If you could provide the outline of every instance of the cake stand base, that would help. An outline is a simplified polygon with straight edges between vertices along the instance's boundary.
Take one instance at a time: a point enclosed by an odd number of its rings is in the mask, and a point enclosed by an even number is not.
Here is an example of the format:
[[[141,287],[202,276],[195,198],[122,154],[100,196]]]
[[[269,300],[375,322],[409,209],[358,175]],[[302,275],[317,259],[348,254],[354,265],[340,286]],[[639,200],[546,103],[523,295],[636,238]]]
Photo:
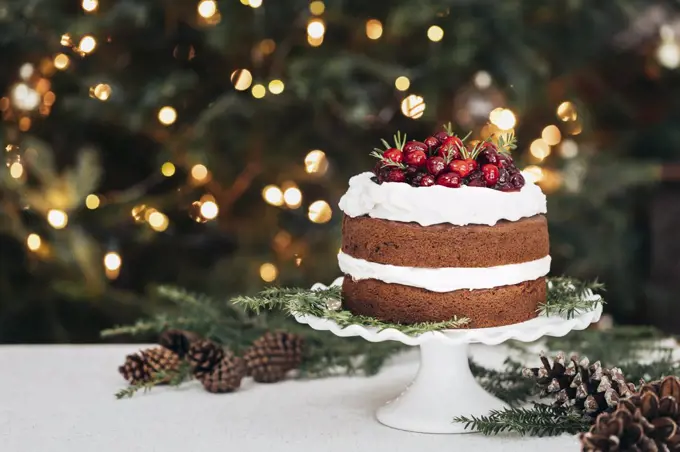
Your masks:
[[[379,422],[392,428],[414,432],[431,433],[465,433],[464,424],[455,423],[451,420],[456,416],[485,415],[492,410],[502,409],[506,406],[503,402],[486,392],[477,382],[470,371],[468,359],[468,344],[457,344],[435,341],[429,341],[420,345],[420,366],[414,381],[396,398],[377,410],[376,417]]]

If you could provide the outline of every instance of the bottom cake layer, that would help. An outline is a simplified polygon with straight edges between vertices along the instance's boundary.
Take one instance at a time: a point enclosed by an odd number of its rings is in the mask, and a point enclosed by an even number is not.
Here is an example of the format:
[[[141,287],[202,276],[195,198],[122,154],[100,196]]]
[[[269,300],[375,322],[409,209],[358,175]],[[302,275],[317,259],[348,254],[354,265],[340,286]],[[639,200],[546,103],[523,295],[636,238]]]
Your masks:
[[[468,317],[471,321],[469,328],[481,328],[508,325],[525,321],[536,317],[539,304],[545,302],[547,288],[545,278],[490,289],[472,290],[459,290],[451,292],[440,293],[398,284],[389,284],[374,279],[354,280],[350,276],[345,276],[342,290],[344,307],[354,314],[370,316],[385,321],[406,324],[425,322],[445,321],[455,317]]]

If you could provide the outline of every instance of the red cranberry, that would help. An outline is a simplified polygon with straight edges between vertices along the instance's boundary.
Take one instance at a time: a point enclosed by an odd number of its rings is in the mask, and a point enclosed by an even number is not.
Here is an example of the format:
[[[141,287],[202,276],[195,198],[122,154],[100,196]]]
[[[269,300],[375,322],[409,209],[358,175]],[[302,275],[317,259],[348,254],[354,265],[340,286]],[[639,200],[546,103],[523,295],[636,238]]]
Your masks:
[[[521,173],[517,172],[510,176],[510,182],[513,186],[513,187],[517,189],[521,189],[525,184],[525,180]]]
[[[517,191],[517,190],[510,182],[503,184],[498,184],[496,188],[501,191],[506,192]]]
[[[508,183],[509,183],[510,175],[508,171],[506,169],[500,168],[499,171],[498,179],[497,183],[502,186]]]
[[[453,160],[449,165],[450,172],[451,171],[455,172],[458,174],[462,177],[466,177],[469,173],[468,167],[467,163],[463,160]]]
[[[439,139],[433,136],[430,136],[424,140],[424,144],[426,144],[429,148],[433,148],[439,145],[440,143]]]
[[[499,170],[497,166],[490,164],[486,164],[482,166],[482,170],[487,186],[492,186],[496,184],[498,180],[499,174]]]
[[[483,177],[482,178],[472,179],[468,181],[467,185],[471,187],[486,187],[486,183]]]
[[[500,166],[501,159],[499,154],[496,152],[488,149],[483,151],[479,154],[478,158],[482,164],[492,164],[496,166]]]
[[[428,150],[428,145],[424,143],[416,141],[410,141],[405,144],[403,149],[404,153],[408,154],[409,153],[418,150],[425,152],[429,151]]]
[[[446,172],[448,173],[440,174],[436,179],[435,184],[453,188],[458,188],[461,184],[461,179],[459,175],[455,173],[451,172]]]
[[[431,175],[427,174],[428,175],[423,175],[421,179],[420,180],[420,186],[426,187],[431,186],[435,184],[435,177]]]
[[[455,137],[450,137],[443,141],[441,146],[436,153],[448,161],[461,158],[461,150],[464,146],[462,142],[459,138],[454,136]]]
[[[443,143],[448,137],[449,139],[449,135],[447,132],[443,131],[442,131],[435,134],[434,137],[435,138],[441,143]]]
[[[470,158],[464,160],[468,167],[468,170],[470,173],[478,169],[478,164],[474,159]]]
[[[442,172],[446,168],[446,164],[445,160],[441,157],[433,156],[435,157],[430,157],[427,161],[427,169],[430,174],[436,176]]]
[[[427,154],[423,151],[418,150],[408,153],[407,153],[404,160],[407,165],[417,167],[421,167],[425,165],[427,161]]]
[[[383,160],[386,162],[392,161],[397,163],[401,163],[403,160],[403,155],[402,151],[396,148],[390,148],[383,153]]]
[[[389,182],[404,182],[406,181],[406,177],[405,172],[399,169],[391,169],[387,175],[386,181]]]

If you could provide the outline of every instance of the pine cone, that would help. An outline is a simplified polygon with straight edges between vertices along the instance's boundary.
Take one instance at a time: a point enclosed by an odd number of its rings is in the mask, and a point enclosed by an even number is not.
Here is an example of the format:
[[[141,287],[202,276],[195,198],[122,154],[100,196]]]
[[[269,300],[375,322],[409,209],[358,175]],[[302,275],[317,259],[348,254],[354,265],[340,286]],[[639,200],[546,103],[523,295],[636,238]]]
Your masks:
[[[244,359],[247,366],[248,372],[257,382],[266,383],[276,382],[282,380],[285,376],[287,372],[299,366],[302,360],[302,354],[303,340],[300,336],[290,333],[280,331],[276,332],[268,332],[254,342],[252,346],[244,353]]]
[[[144,350],[136,354],[128,355],[123,365],[119,367],[119,371],[124,378],[132,384],[144,383],[153,380],[156,374],[163,371],[176,371],[179,367],[180,360],[176,353],[163,347],[156,347]],[[171,376],[169,376],[160,383],[166,383],[170,380]]]
[[[592,364],[585,357],[579,361],[576,356],[571,358],[569,364],[565,366],[565,354],[561,352],[554,358],[552,366],[546,357],[541,354],[542,367],[522,370],[525,376],[536,378],[537,385],[542,388],[541,396],[555,396],[555,404],[559,406],[568,405],[573,405],[575,409],[593,418],[603,412],[610,412],[615,409],[620,398],[632,395],[635,388],[631,383],[627,383],[620,369],[616,368],[608,369],[602,367],[599,361]]]
[[[181,358],[185,357],[189,349],[190,345],[201,338],[196,334],[188,331],[175,329],[170,329],[163,332],[160,336],[158,342],[160,345],[176,353]]]
[[[231,351],[226,351],[223,359],[214,367],[212,371],[204,375],[200,380],[206,390],[213,393],[222,393],[231,392],[239,388],[242,380],[246,373],[246,367],[242,359],[234,355]]]
[[[199,340],[199,341],[192,343],[187,353],[187,358],[193,369],[193,372],[197,379],[201,379],[205,375],[213,370],[218,363],[224,358],[224,351],[221,346],[209,340]]]
[[[627,451],[634,452],[657,452],[658,449],[653,441],[645,435],[644,431],[648,423],[645,418],[641,416],[638,410],[635,415],[624,409],[618,409],[612,413],[602,413],[588,432],[579,435],[583,452],[610,452],[618,451],[623,452]]]

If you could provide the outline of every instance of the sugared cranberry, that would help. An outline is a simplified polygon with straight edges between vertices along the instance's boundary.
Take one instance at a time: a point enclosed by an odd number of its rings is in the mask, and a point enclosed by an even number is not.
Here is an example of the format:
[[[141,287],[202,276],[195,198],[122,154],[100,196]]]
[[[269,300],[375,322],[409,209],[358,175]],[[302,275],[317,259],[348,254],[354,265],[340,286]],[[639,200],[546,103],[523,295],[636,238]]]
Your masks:
[[[409,141],[404,145],[403,152],[408,154],[409,153],[418,150],[425,152],[427,152],[428,148],[428,145],[424,143],[416,141]]]
[[[505,169],[500,167],[499,172],[497,184],[502,185],[509,183],[510,177],[509,172]]]
[[[482,178],[472,179],[468,181],[467,185],[471,187],[486,187],[486,183],[483,177]]]
[[[448,173],[440,174],[436,179],[436,184],[448,187],[455,188],[460,187],[461,183],[461,178],[458,174],[451,172],[446,172]]]
[[[525,180],[521,173],[517,172],[510,176],[510,182],[513,186],[513,187],[517,189],[521,189],[525,184]]]
[[[449,135],[447,132],[443,131],[442,131],[435,134],[434,137],[435,138],[441,143],[443,143],[448,137],[449,139]]]
[[[391,162],[401,163],[403,160],[403,155],[402,151],[396,148],[390,148],[383,153],[383,160],[386,162],[393,161]]]
[[[433,156],[435,157],[430,157],[427,161],[427,168],[428,172],[434,176],[439,175],[446,167],[446,163],[443,157]]]
[[[430,136],[424,140],[424,144],[426,144],[429,148],[433,148],[439,145],[440,143],[439,139],[433,136]]]
[[[498,153],[492,150],[488,149],[481,152],[478,157],[479,161],[483,164],[492,164],[498,166],[500,166],[501,159]]]
[[[496,189],[497,189],[504,192],[516,191],[517,189],[510,183],[508,182],[504,184],[497,184]]]
[[[424,174],[420,180],[420,186],[427,187],[427,186],[431,186],[435,184],[435,180],[434,176],[427,174],[425,176]]]
[[[404,160],[406,164],[412,166],[417,167],[421,167],[425,165],[427,161],[427,154],[423,151],[417,150],[406,154]]]
[[[498,180],[499,174],[499,170],[497,166],[490,164],[486,164],[482,166],[482,170],[487,186],[492,186],[496,184]]]
[[[442,157],[449,161],[461,158],[461,150],[463,147],[463,143],[459,138],[454,136],[455,137],[450,137],[443,141],[441,147],[437,150],[437,154]]]
[[[391,169],[387,175],[386,181],[389,182],[404,182],[406,181],[406,177],[405,172],[399,169]]]

